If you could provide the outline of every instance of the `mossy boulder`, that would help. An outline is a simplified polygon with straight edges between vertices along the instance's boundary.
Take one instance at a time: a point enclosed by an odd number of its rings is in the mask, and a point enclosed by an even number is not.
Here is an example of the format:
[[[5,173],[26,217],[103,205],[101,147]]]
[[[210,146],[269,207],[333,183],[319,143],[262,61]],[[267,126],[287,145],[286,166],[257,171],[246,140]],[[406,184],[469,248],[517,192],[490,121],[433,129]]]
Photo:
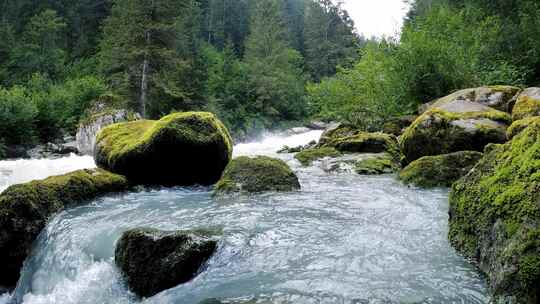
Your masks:
[[[123,233],[116,246],[115,253],[115,262],[122,272],[130,289],[138,295],[144,297],[150,297],[162,291],[192,280],[200,269],[215,252],[217,248],[217,242],[207,233],[203,231],[179,231],[169,232],[146,228],[136,228]]]
[[[483,154],[475,151],[461,151],[448,154],[433,156],[426,156],[416,160],[411,163],[400,172],[399,177],[405,184],[411,184],[415,186],[426,188],[435,187],[449,187],[460,178],[468,173],[480,159]]]
[[[540,116],[540,88],[527,88],[518,96],[514,108],[513,106],[512,115],[514,120],[519,120],[530,117],[536,116]]]
[[[105,128],[99,133],[96,143],[95,156],[96,163],[103,168],[124,175],[133,182],[143,184],[172,186],[177,185],[191,185],[196,184],[209,185],[215,183],[220,177],[224,169],[231,159],[232,151],[232,140],[226,128],[213,114],[204,112],[184,112],[171,114],[157,121],[144,120],[115,124]]]
[[[82,203],[108,193],[127,190],[128,182],[124,177],[107,172],[101,169],[82,170],[59,176],[50,177],[46,179],[11,186],[0,195],[0,259],[2,263],[2,271],[0,271],[0,286],[13,286],[18,280],[23,263],[30,252],[32,244],[46,224],[48,219],[62,209]]]
[[[444,154],[461,151],[482,151],[488,143],[504,143],[506,139],[506,130],[512,120],[509,114],[496,110],[484,105],[464,100],[453,100],[446,103],[440,103],[438,108],[432,108],[417,118],[399,139],[399,144],[404,157],[404,163],[409,163],[421,157]]]
[[[300,184],[297,177],[287,164],[281,160],[264,156],[250,157],[245,156],[236,158],[227,166],[221,178],[215,186],[215,191],[217,194],[224,193],[232,193],[236,192],[255,193],[270,191],[291,191],[300,189]]]
[[[342,124],[334,128],[326,131],[321,135],[318,147],[330,147],[345,153],[382,153],[394,148],[397,143],[396,136],[379,132],[373,133],[365,132],[350,125]]]
[[[397,136],[399,136],[403,134],[404,130],[408,127],[414,122],[417,117],[418,116],[412,115],[406,115],[404,116],[396,117],[388,119],[383,125],[383,130],[382,128],[383,133],[390,134]]]
[[[357,173],[363,175],[374,175],[391,173],[395,172],[399,169],[399,165],[393,156],[387,153],[383,153],[375,156],[366,158],[360,160],[356,162],[354,170]]]
[[[530,117],[515,121],[512,124],[507,130],[507,136],[508,140],[510,140],[515,136],[520,133],[528,127],[533,124],[540,124],[540,116],[533,116],[535,117]]]
[[[474,169],[453,185],[450,197],[450,223],[449,238],[453,246],[466,256],[477,261],[481,270],[487,274],[489,285],[494,294],[493,303],[522,303],[531,304],[540,302],[540,124],[533,124],[514,137],[509,143],[497,145],[491,145]]]
[[[312,148],[306,149],[296,154],[295,157],[303,166],[307,166],[311,165],[314,161],[328,157],[337,157],[343,154],[334,148],[330,147],[322,147],[320,148]]]

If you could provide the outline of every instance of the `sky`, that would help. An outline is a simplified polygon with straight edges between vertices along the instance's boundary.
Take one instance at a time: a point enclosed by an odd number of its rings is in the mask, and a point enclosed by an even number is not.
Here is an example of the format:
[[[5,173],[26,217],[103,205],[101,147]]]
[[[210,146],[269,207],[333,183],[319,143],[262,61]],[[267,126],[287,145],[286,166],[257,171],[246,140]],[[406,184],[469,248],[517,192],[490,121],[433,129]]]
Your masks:
[[[367,38],[374,36],[378,37],[387,36],[395,36],[399,34],[403,18],[408,10],[408,6],[401,0],[344,0],[344,6],[354,21],[359,33],[363,34]]]

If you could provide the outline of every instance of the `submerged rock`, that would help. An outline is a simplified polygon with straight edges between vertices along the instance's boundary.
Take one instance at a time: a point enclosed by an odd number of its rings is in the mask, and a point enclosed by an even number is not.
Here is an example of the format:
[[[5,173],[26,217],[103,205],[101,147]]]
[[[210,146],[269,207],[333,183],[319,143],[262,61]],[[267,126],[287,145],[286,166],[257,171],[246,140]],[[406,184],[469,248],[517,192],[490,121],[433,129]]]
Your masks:
[[[512,111],[512,116],[514,120],[518,120],[530,117],[536,116],[540,116],[540,88],[526,88],[517,98],[516,103]]]
[[[322,147],[320,148],[311,148],[303,150],[295,155],[295,159],[297,159],[303,166],[307,166],[311,165],[314,161],[329,157],[337,157],[343,154],[332,147]]]
[[[461,151],[482,151],[488,143],[504,143],[506,139],[506,129],[512,120],[509,114],[491,108],[482,104],[458,99],[452,99],[446,102],[439,101],[436,108],[432,108],[420,116],[405,132],[400,138],[399,142],[405,163],[409,163],[421,157],[443,154]]]
[[[378,132],[376,133],[370,133],[361,131],[353,126],[343,124],[331,129],[325,131],[321,136],[318,147],[331,147],[341,152],[350,153],[379,153],[388,151],[395,148],[397,142],[395,136],[388,134]]]
[[[127,190],[128,182],[124,177],[107,172],[101,169],[82,170],[59,176],[50,177],[46,179],[11,186],[0,195],[0,259],[2,263],[2,271],[0,271],[0,285],[7,286],[13,286],[18,280],[23,263],[30,251],[33,242],[46,224],[48,219],[55,213],[67,207],[82,203],[108,193]]]
[[[475,151],[461,151],[448,154],[433,156],[426,156],[416,160],[411,163],[400,172],[399,177],[404,183],[426,188],[435,187],[449,187],[460,178],[468,173],[480,159],[483,154]]]
[[[226,128],[213,114],[204,112],[184,112],[168,115],[158,121],[142,120],[117,124],[107,127],[99,133],[96,145],[95,158],[97,165],[108,170],[124,175],[133,182],[154,185],[191,185],[196,184],[209,185],[215,183],[220,177],[224,169],[231,159],[232,151],[232,140]]]
[[[209,234],[202,231],[181,231],[169,232],[145,228],[138,228],[124,232],[117,244],[115,251],[115,262],[122,272],[130,289],[141,297],[150,297],[162,291],[189,281],[195,277],[200,269],[214,253],[217,248],[217,241],[210,239]]]
[[[453,185],[450,197],[450,226],[449,237],[453,246],[466,256],[477,261],[481,270],[487,274],[489,285],[494,294],[493,303],[522,303],[531,304],[540,302],[540,123],[533,123],[507,143],[500,145],[491,145],[475,168]]]
[[[243,156],[232,160],[225,170],[222,177],[215,186],[216,193],[223,193],[240,192],[255,193],[269,191],[291,191],[300,189],[300,184],[297,177],[294,173],[284,161],[264,156],[248,157]]]
[[[317,144],[317,142],[316,141],[312,141],[307,144],[294,147],[284,146],[279,150],[277,152],[278,154],[291,153],[297,153],[307,149],[310,149],[316,146]]]

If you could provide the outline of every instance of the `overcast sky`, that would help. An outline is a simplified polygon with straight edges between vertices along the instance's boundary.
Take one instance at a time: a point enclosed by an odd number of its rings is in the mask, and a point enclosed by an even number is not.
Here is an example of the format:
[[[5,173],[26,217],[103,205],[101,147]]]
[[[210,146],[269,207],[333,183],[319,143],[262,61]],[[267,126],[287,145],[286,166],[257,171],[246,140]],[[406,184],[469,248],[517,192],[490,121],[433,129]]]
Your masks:
[[[402,2],[404,0],[345,0],[345,7],[355,22],[356,27],[361,34],[368,38],[375,36],[379,37],[386,36],[394,36],[399,33],[402,23],[403,18],[407,12],[408,6]]]

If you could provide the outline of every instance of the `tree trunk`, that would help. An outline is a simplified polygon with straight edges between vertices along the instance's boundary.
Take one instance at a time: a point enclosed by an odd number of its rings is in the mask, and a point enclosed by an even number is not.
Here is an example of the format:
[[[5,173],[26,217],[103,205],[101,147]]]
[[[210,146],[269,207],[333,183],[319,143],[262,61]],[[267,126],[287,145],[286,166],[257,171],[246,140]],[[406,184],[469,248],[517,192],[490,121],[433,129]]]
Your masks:
[[[140,109],[141,115],[144,119],[145,118],[147,117],[146,108],[147,99],[148,83],[148,74],[149,66],[148,51],[146,51],[144,57],[142,68],[141,80],[140,89]],[[150,43],[150,31],[147,31],[145,35],[146,45],[148,46]]]

